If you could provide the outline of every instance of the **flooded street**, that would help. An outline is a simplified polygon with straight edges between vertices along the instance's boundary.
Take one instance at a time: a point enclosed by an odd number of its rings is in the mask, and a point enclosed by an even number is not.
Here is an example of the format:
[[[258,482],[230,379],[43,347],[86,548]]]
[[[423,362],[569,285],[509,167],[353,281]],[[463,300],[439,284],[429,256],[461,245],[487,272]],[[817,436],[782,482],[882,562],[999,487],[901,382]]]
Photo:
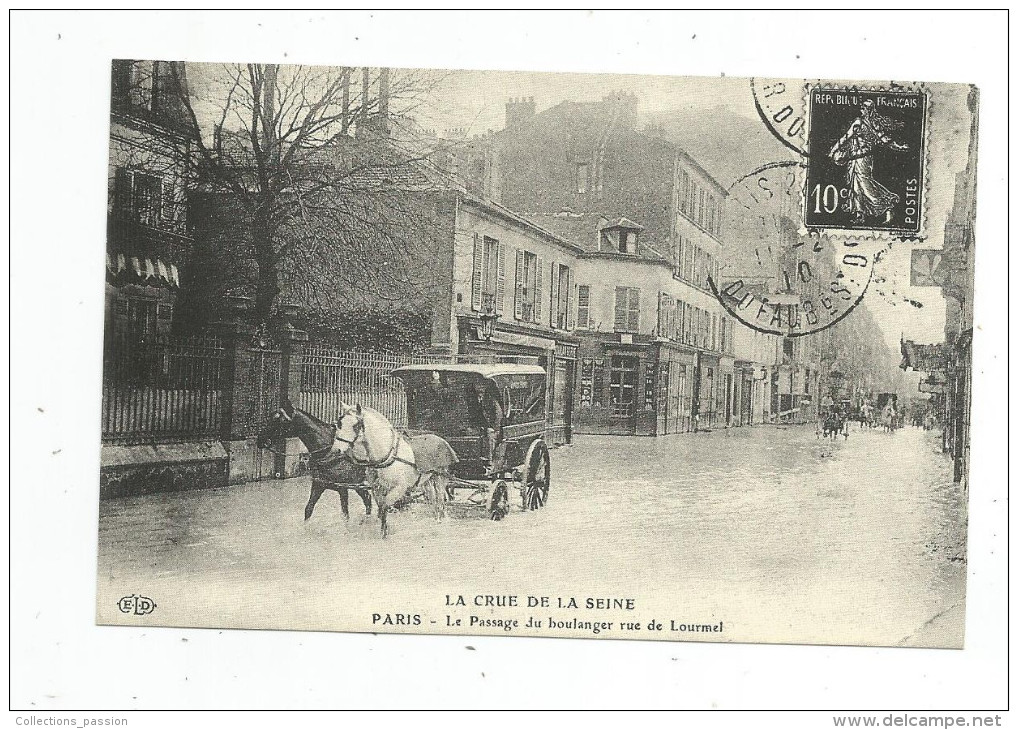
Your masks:
[[[848,440],[817,440],[812,427],[760,426],[665,437],[577,437],[574,445],[552,450],[552,487],[546,509],[523,514],[515,492],[512,512],[500,524],[454,512],[438,523],[424,503],[390,516],[391,537],[381,542],[377,518],[363,520],[361,502],[351,494],[349,524],[340,517],[338,495],[326,492],[310,522],[302,521],[309,480],[270,481],[220,489],[106,501],[101,505],[99,539],[99,618],[104,621],[156,624],[336,629],[352,616],[361,624],[376,611],[428,611],[423,620],[443,629],[445,594],[509,593],[521,595],[590,596],[593,586],[613,586],[612,595],[636,597],[635,618],[724,621],[726,641],[763,637],[772,642],[819,643],[922,644],[933,626],[945,645],[961,645],[965,570],[965,495],[951,481],[949,461],[937,452],[938,433],[907,427],[892,434],[854,428]],[[133,593],[148,595],[160,606],[152,617],[124,619],[116,610],[116,598]]]

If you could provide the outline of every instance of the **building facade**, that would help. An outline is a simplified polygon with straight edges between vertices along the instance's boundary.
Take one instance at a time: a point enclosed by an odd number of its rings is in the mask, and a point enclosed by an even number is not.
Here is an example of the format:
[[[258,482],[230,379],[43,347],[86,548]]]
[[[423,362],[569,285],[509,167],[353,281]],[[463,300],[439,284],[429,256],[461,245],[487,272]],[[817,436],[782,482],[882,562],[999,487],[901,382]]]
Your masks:
[[[497,358],[532,358],[549,373],[547,412],[549,417],[548,438],[555,444],[571,440],[574,416],[573,402],[579,341],[576,335],[576,278],[579,248],[548,230],[490,201],[485,201],[462,190],[451,189],[441,194],[438,206],[446,222],[446,243],[436,263],[450,285],[439,293],[433,305],[432,353],[442,355]]]
[[[710,287],[717,279],[723,246],[725,189],[690,156],[659,134],[636,131],[637,101],[633,94],[613,93],[594,103],[565,102],[538,114],[533,99],[512,99],[507,105],[505,130],[470,141],[469,163],[456,166],[468,172],[465,183],[579,248],[575,288],[577,333],[581,340],[576,393],[576,429],[582,433],[659,434],[725,427],[749,421],[741,402],[746,363],[737,368],[735,323],[718,303]],[[481,144],[486,151],[482,162],[477,149]]]
[[[174,309],[181,284],[181,271],[193,248],[186,215],[188,128],[180,101],[181,90],[186,84],[183,63],[117,60],[113,62],[111,106],[105,323],[109,341],[127,338],[138,342],[168,332],[174,319]]]

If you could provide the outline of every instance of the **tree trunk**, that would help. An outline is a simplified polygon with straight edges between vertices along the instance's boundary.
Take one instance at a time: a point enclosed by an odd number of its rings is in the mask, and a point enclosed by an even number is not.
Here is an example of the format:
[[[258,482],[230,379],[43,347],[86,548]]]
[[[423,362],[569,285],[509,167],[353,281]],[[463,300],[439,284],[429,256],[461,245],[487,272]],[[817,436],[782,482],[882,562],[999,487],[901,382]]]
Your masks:
[[[252,225],[252,239],[258,271],[254,313],[256,322],[261,323],[268,321],[277,297],[280,291],[278,277],[278,272],[273,243],[274,233],[270,228],[264,216],[256,215]]]

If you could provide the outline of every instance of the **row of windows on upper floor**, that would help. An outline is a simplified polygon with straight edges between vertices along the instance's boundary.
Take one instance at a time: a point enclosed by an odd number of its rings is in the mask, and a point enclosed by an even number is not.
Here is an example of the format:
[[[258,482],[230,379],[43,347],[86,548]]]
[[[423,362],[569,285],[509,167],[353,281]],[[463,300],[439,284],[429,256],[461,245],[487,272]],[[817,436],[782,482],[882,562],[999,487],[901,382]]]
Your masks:
[[[720,239],[722,232],[723,202],[694,178],[685,170],[680,170],[678,182],[678,203],[680,212],[689,220],[715,237]],[[575,163],[575,175],[573,189],[575,193],[583,195],[589,192],[603,192],[603,175],[601,171],[592,167],[589,162],[583,161]]]
[[[566,264],[554,261],[548,268],[544,256],[520,248],[515,253],[515,288],[512,299],[513,319],[522,322],[546,325],[557,329],[600,330],[608,317],[606,312],[598,312],[593,303],[591,284],[575,284],[573,268]],[[660,291],[656,307],[641,301],[641,289],[637,287],[614,287],[614,310],[611,319],[614,332],[639,334],[647,324],[644,318],[649,314],[655,318],[654,326],[645,328],[657,336],[707,349],[726,353],[732,351],[732,321],[727,317],[701,309]],[[474,234],[471,306],[473,310],[498,315],[506,314],[506,247],[495,238]]]

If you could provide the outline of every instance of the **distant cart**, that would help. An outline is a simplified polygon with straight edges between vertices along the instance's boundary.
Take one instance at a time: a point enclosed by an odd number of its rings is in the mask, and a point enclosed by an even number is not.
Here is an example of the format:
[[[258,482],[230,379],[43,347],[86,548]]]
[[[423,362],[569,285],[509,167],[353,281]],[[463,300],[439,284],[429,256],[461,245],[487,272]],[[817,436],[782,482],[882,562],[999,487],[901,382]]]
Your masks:
[[[407,397],[407,433],[434,433],[447,441],[458,457],[447,488],[450,505],[482,510],[491,520],[502,520],[510,511],[510,490],[518,491],[522,510],[536,510],[546,505],[549,495],[551,468],[549,449],[545,440],[547,375],[541,366],[514,363],[487,364],[434,364],[405,366],[391,373],[405,384]]]

